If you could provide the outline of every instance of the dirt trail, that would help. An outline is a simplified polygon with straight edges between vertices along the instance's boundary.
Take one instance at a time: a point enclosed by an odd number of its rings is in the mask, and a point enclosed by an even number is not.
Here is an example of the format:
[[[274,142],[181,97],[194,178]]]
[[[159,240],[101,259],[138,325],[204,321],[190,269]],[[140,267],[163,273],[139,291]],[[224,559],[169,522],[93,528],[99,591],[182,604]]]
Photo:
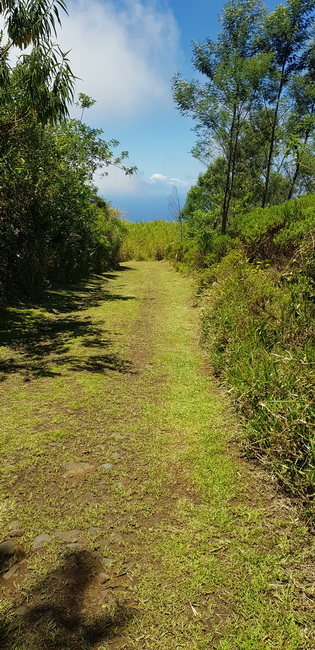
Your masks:
[[[2,334],[0,350],[1,446],[1,519],[0,560],[2,600],[0,612],[0,648],[6,650],[163,649],[263,649],[276,648],[312,650],[315,629],[313,617],[314,587],[313,542],[289,501],[278,494],[270,476],[241,459],[237,448],[238,425],[226,395],[213,385],[199,346],[199,321],[191,282],[175,273],[165,262],[129,263],[118,272],[106,274],[69,291],[52,291],[44,304],[9,310],[2,316]]]

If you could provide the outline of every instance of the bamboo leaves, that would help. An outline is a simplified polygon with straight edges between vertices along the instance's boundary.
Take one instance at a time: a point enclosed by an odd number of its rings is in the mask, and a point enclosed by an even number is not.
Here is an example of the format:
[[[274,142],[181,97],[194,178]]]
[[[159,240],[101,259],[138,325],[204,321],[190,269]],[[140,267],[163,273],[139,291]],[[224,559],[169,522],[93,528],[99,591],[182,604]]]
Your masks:
[[[75,79],[71,71],[67,54],[61,51],[58,45],[51,42],[51,35],[56,36],[56,27],[61,24],[60,11],[67,12],[64,0],[9,0],[0,2],[0,15],[2,12],[7,41],[0,49],[0,90],[3,100],[9,93],[12,97],[23,94],[24,110],[25,116],[32,112],[44,124],[49,121],[55,123],[67,116],[69,103],[73,101]],[[15,67],[10,64],[9,53],[14,46],[24,51],[29,46],[30,52],[21,55]]]

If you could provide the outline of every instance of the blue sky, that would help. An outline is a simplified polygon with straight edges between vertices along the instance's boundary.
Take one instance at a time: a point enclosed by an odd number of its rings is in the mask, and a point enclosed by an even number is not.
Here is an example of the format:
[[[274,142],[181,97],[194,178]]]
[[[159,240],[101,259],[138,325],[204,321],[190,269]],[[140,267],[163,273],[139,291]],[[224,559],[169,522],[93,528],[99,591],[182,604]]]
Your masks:
[[[173,102],[171,92],[171,78],[179,70],[187,80],[195,76],[191,63],[191,41],[201,42],[208,37],[215,39],[219,29],[218,17],[224,5],[222,1],[198,0],[185,2],[178,0],[68,0],[69,17],[63,17],[63,27],[57,39],[64,50],[71,50],[69,56],[74,73],[80,78],[77,83],[77,93],[82,92],[94,98],[97,102],[84,116],[84,122],[103,130],[105,141],[114,138],[120,141],[122,150],[129,150],[129,163],[138,167],[138,173],[130,179],[119,170],[109,167],[109,176],[95,178],[100,194],[121,210],[129,221],[144,221],[169,218],[168,199],[175,184],[183,204],[187,191],[205,168],[189,154],[195,140],[192,121],[181,116]]]

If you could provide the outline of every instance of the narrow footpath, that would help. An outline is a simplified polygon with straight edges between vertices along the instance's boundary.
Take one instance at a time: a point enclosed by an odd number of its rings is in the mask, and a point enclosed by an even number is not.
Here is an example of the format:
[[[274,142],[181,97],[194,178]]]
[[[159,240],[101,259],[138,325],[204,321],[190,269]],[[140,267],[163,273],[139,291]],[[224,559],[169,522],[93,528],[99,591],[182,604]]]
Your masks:
[[[200,309],[192,281],[175,272],[167,262],[127,262],[119,271],[98,276],[70,290],[49,291],[46,302],[9,309],[1,315],[0,360],[0,525],[0,650],[213,650],[315,650],[314,595],[314,541],[292,505],[278,490],[273,478],[241,457],[239,442],[242,432],[229,395],[216,385],[199,344]]]

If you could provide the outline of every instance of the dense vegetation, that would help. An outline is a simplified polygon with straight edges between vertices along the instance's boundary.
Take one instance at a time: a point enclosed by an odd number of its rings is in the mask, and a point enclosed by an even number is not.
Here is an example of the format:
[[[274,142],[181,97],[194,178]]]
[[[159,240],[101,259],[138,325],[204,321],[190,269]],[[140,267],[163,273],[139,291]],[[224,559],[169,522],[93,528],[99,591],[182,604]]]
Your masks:
[[[192,236],[187,223],[169,222],[125,223],[126,233],[121,249],[121,259],[170,259],[179,270],[194,272],[202,306],[202,338],[215,374],[226,386],[244,421],[244,446],[249,456],[260,460],[276,474],[287,491],[303,502],[307,516],[311,518],[315,481],[315,448],[314,435],[315,413],[314,387],[315,337],[315,239],[314,235],[315,195],[306,195],[269,208],[259,208],[234,218],[225,236],[214,231],[205,251],[198,235]]]
[[[235,238],[231,240],[231,249],[217,264],[213,264],[203,273],[201,282],[205,288],[205,301],[203,319],[203,336],[215,371],[233,391],[232,395],[247,423],[247,437],[245,444],[249,453],[263,460],[276,472],[284,486],[292,493],[300,498],[309,510],[314,495],[315,479],[314,427],[315,421],[314,385],[315,377],[314,369],[315,266],[314,231],[315,195],[288,202],[276,208],[260,210],[258,223],[256,210],[235,223]]]
[[[52,3],[46,0],[28,2],[0,2],[0,13],[4,18],[6,29],[0,48],[0,296],[2,304],[16,295],[34,294],[54,281],[70,280],[94,271],[99,272],[118,261],[117,255],[123,229],[117,213],[106,201],[98,197],[93,182],[93,174],[98,169],[112,164],[120,166],[128,173],[135,171],[124,166],[125,152],[115,157],[113,150],[119,143],[115,141],[105,142],[100,131],[68,117],[68,107],[73,98],[74,80],[66,57],[49,39],[55,32],[56,23],[60,22],[59,11],[66,8],[63,0]],[[13,46],[23,49],[29,45],[28,54],[20,54],[14,66],[8,58]],[[82,94],[79,102],[84,110],[94,101]]]

